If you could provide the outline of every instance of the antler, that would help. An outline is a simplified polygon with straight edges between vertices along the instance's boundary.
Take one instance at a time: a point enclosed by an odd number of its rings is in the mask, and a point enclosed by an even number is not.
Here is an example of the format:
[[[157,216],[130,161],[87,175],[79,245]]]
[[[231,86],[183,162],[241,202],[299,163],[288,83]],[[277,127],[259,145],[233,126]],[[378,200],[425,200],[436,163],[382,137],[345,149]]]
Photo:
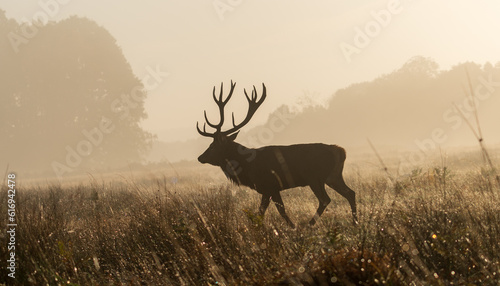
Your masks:
[[[216,133],[219,133],[223,135],[227,135],[233,133],[237,131],[249,122],[253,115],[265,99],[266,97],[266,88],[263,83],[263,94],[257,102],[257,92],[255,86],[253,88],[252,95],[253,96],[249,97],[245,89],[244,91],[245,95],[249,104],[249,109],[245,119],[241,123],[237,125],[235,124],[234,113],[232,113],[232,120],[233,128],[225,131],[221,131],[224,121],[224,107],[231,97],[233,93],[236,83],[231,82],[231,88],[229,94],[225,100],[222,99],[223,95],[223,83],[221,83],[221,87],[219,96],[217,99],[215,92],[215,85],[213,91],[213,98],[219,108],[220,120],[218,124],[214,124],[209,121],[205,109],[204,115],[206,122],[203,126],[203,132],[199,127],[197,121],[197,130],[200,135],[214,138]],[[213,133],[211,133],[206,131],[206,124],[217,130]]]
[[[249,105],[248,111],[246,117],[241,123],[237,125],[235,124],[234,113],[232,113],[232,120],[233,128],[230,129],[221,133],[225,135],[227,135],[233,133],[237,131],[244,126],[249,122],[253,115],[263,102],[267,96],[266,92],[266,88],[263,82],[263,84],[262,84],[263,88],[263,92],[261,97],[257,102],[257,92],[255,86],[253,86],[252,94],[251,98],[250,98],[247,93],[245,88],[244,92],[246,97]]]
[[[210,137],[214,137],[216,132],[217,132],[221,132],[221,129],[224,122],[224,108],[226,104],[232,96],[236,83],[233,83],[232,79],[231,81],[231,86],[230,91],[228,96],[225,100],[221,99],[223,98],[223,84],[221,81],[221,86],[220,91],[218,99],[216,95],[216,89],[214,85],[213,92],[213,98],[219,108],[220,118],[220,120],[218,124],[214,124],[209,121],[207,115],[206,110],[204,110],[204,115],[206,123],[205,125],[205,122],[203,126],[203,131],[201,131],[199,127],[197,121],[197,129],[199,133],[203,136]],[[210,133],[206,131],[206,125],[207,123],[210,127],[217,129],[215,133]]]

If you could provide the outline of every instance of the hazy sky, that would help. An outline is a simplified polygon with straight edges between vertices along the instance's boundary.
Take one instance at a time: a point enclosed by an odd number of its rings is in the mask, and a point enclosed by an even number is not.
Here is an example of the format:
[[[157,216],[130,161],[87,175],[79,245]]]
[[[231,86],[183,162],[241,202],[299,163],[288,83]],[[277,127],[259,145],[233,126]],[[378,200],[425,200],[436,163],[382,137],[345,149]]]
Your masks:
[[[143,78],[149,69],[159,69],[169,75],[158,87],[150,91],[146,106],[149,117],[143,124],[146,129],[158,134],[160,139],[170,141],[198,136],[195,127],[196,121],[203,122],[203,110],[207,109],[210,118],[216,120],[217,112],[211,97],[212,88],[223,80],[227,87],[231,79],[238,82],[231,107],[242,117],[246,107],[242,90],[256,84],[260,93],[261,83],[265,83],[268,89],[268,98],[254,118],[253,124],[264,122],[269,113],[282,104],[295,105],[303,95],[311,96],[323,103],[338,89],[353,83],[372,79],[399,67],[410,58],[417,55],[434,58],[443,69],[467,60],[480,63],[500,61],[500,2],[492,0],[474,1],[426,1],[422,0],[344,1],[319,0],[315,1],[214,0],[155,0],[138,1],[54,0],[27,1],[1,0],[0,8],[6,11],[7,17],[30,22],[35,14],[48,13],[51,20],[57,21],[75,15],[89,18],[106,28],[116,39],[137,76]],[[40,3],[48,3],[49,10]]]

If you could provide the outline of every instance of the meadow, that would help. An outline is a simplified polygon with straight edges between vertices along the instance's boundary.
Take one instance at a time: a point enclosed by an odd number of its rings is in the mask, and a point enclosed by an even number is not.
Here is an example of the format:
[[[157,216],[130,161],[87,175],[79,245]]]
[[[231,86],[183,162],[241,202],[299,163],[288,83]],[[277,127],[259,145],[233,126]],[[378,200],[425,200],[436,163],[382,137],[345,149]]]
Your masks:
[[[282,192],[287,212],[297,225],[296,230],[288,227],[272,204],[264,218],[257,215],[260,197],[255,191],[229,183],[217,168],[200,167],[133,172],[103,176],[89,176],[67,183],[23,183],[21,177],[17,197],[17,252],[18,266],[15,280],[8,278],[5,266],[0,269],[3,283],[26,285],[383,285],[500,285],[500,188],[495,178],[496,174],[480,161],[481,155],[476,152],[467,157],[459,157],[415,168],[406,174],[391,178],[375,163],[346,161],[345,181],[357,194],[360,223],[353,226],[348,201],[328,188],[332,202],[316,225],[311,228],[307,223],[314,213],[318,202],[309,188],[298,188]],[[5,261],[7,237],[2,231],[0,255]],[[0,201],[1,214],[6,214],[7,197],[3,194]],[[6,218],[0,222],[4,230]]]

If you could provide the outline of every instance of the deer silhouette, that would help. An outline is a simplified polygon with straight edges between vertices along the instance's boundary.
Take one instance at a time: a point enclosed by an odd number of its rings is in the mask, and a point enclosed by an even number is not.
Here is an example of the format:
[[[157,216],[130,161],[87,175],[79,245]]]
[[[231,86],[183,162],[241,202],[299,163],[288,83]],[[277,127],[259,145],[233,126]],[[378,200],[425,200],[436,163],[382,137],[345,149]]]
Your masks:
[[[275,204],[279,213],[292,229],[295,226],[286,213],[285,208],[280,192],[287,189],[302,186],[309,186],[320,202],[316,213],[310,221],[310,225],[314,225],[331,201],[325,189],[326,184],[348,200],[352,212],[353,222],[357,225],[357,218],[355,192],[346,185],[342,175],[346,153],[342,147],[318,143],[310,144],[298,144],[286,146],[267,146],[259,148],[248,148],[235,141],[240,129],[248,123],[256,111],[266,98],[266,87],[262,83],[262,96],[258,99],[255,85],[250,96],[243,90],[248,102],[248,111],[244,120],[240,124],[235,123],[234,113],[232,113],[232,127],[222,132],[222,127],[224,123],[224,107],[232,96],[236,84],[232,80],[229,95],[223,100],[223,83],[221,83],[220,94],[216,97],[216,88],[213,89],[213,98],[219,109],[220,117],[219,123],[214,124],[209,121],[205,109],[204,113],[205,121],[202,130],[196,125],[199,134],[203,136],[213,138],[213,141],[205,152],[198,157],[199,162],[221,167],[226,177],[236,184],[250,187],[262,195],[259,213],[263,217],[272,199]],[[206,131],[206,125],[216,130],[212,133]]]

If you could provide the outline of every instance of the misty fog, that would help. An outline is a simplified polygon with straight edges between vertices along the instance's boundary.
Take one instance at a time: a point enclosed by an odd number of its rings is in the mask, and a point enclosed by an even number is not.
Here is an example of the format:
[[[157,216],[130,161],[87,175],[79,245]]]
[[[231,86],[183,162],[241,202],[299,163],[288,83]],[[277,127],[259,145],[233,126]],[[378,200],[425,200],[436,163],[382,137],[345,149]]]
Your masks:
[[[63,177],[78,173],[108,171],[134,165],[166,162],[193,161],[211,142],[196,133],[196,121],[203,125],[205,109],[209,118],[217,120],[218,112],[212,97],[212,88],[219,92],[221,81],[227,87],[232,79],[238,84],[226,111],[229,118],[232,111],[237,119],[245,117],[247,106],[243,91],[266,84],[269,95],[249,125],[242,129],[237,141],[250,147],[278,144],[318,142],[342,145],[352,154],[364,154],[371,151],[367,139],[385,151],[430,153],[462,146],[470,147],[478,142],[468,124],[476,128],[479,121],[483,137],[488,146],[497,147],[500,141],[498,130],[500,99],[500,42],[491,36],[499,33],[498,4],[492,0],[477,6],[471,2],[375,1],[370,4],[297,3],[237,2],[189,3],[99,3],[99,10],[89,3],[51,1],[30,4],[0,3],[1,120],[0,167],[48,177]]]
[[[39,0],[35,1],[0,1],[0,171],[4,172],[0,201],[1,285],[445,285],[500,285],[500,135],[498,126],[500,122],[500,2],[493,0],[388,0],[356,1],[222,0],[158,1]]]

